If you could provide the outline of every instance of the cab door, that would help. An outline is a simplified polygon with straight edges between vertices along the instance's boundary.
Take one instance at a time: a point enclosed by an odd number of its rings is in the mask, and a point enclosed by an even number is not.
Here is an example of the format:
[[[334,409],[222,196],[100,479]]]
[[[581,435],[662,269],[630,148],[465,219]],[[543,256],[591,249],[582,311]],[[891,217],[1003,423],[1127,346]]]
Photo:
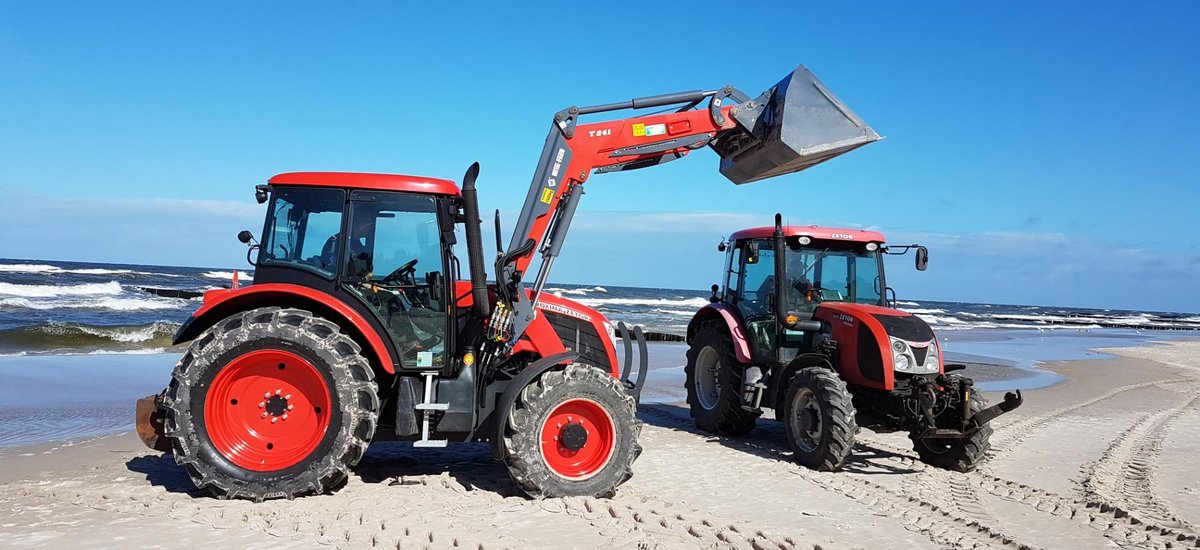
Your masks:
[[[771,303],[771,296],[774,290],[774,252],[771,239],[755,239],[741,242],[733,260],[738,268],[729,274],[734,284],[733,302],[741,316],[746,328],[747,335],[751,340],[754,357],[760,361],[775,357],[773,347],[775,324]]]
[[[395,344],[403,369],[442,369],[453,350],[448,337],[452,303],[448,298],[447,272],[447,247],[443,242],[436,197],[410,193],[374,191],[353,191],[350,197],[349,218],[345,226],[348,237],[342,244],[342,284],[345,289],[368,305],[380,319]]]

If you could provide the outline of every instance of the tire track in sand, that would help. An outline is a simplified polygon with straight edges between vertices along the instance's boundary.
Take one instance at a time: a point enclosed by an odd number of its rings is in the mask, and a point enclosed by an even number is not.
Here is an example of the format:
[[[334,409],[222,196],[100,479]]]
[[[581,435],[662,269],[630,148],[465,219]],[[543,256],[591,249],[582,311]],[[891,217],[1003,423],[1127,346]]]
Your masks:
[[[954,506],[938,503],[920,496],[920,490],[913,492],[899,491],[856,475],[848,475],[844,472],[819,472],[796,465],[787,453],[745,440],[723,439],[718,448],[729,448],[763,460],[757,463],[750,463],[738,472],[743,475],[759,470],[769,475],[782,464],[788,472],[799,476],[819,487],[836,493],[861,504],[880,515],[892,518],[909,530],[921,533],[937,544],[968,548],[1008,548],[1031,549],[1036,547],[1018,541],[1013,537],[990,525],[985,524]],[[695,438],[705,439],[710,435],[698,432],[690,418],[685,418],[652,405],[642,405],[638,411],[666,420],[683,433]]]
[[[1197,528],[1174,514],[1167,502],[1156,495],[1154,488],[1156,464],[1171,422],[1200,403],[1200,395],[1196,395],[1169,409],[1150,414],[1121,433],[1098,460],[1084,467],[1085,478],[1082,483],[1084,498],[1089,502],[1110,507],[1152,523],[1169,527],[1194,535],[1199,534]]]
[[[1064,497],[1055,493],[1002,478],[988,472],[980,471],[964,474],[944,471],[920,462],[912,451],[895,447],[878,441],[869,441],[861,445],[870,451],[890,453],[900,465],[919,471],[918,475],[952,474],[976,488],[996,497],[1027,506],[1039,512],[1073,521],[1100,531],[1104,537],[1121,546],[1132,546],[1142,548],[1183,548],[1200,547],[1200,539],[1194,534],[1152,522],[1145,518],[1132,516],[1128,511],[1105,504]]]
[[[1039,414],[1020,418],[999,426],[994,426],[994,432],[991,440],[992,448],[989,454],[989,460],[1004,456],[1030,436],[1042,431],[1038,429],[1061,419],[1067,414],[1099,403],[1115,397],[1126,392],[1149,387],[1168,385],[1196,381],[1191,378],[1176,378],[1136,383],[1111,389],[1104,393],[1087,400]]]

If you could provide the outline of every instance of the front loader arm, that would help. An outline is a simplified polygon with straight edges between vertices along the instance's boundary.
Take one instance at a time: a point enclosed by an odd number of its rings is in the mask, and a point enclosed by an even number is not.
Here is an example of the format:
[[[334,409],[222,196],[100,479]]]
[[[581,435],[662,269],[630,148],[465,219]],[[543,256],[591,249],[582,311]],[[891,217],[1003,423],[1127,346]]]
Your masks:
[[[567,109],[557,114],[545,144],[527,196],[507,250],[497,260],[497,287],[501,300],[512,312],[512,328],[508,341],[515,341],[533,319],[536,304],[554,261],[558,255],[583,192],[583,185],[592,171],[603,172],[628,170],[658,165],[687,155],[693,150],[706,146],[722,131],[735,128],[735,123],[728,113],[735,105],[721,106],[716,92],[687,92],[610,105]],[[578,115],[617,109],[650,107],[679,103],[695,104],[707,97],[714,97],[715,109],[692,109],[582,125],[575,124]],[[541,251],[542,262],[532,290],[527,297],[522,279],[535,253]]]
[[[560,251],[589,174],[647,168],[684,157],[692,151],[709,145],[721,159],[720,172],[737,185],[802,170],[881,138],[839,100],[802,65],[774,86],[752,99],[730,85],[715,91],[691,91],[636,99],[626,102],[566,109],[556,114],[507,250],[498,256],[496,266],[498,304],[489,321],[489,340],[511,346],[534,319],[536,304],[551,268]],[[579,116],[602,112],[678,105],[677,110],[579,126]],[[532,289],[527,292],[522,281],[535,252],[540,252],[543,258]],[[707,99],[707,108],[697,108]]]

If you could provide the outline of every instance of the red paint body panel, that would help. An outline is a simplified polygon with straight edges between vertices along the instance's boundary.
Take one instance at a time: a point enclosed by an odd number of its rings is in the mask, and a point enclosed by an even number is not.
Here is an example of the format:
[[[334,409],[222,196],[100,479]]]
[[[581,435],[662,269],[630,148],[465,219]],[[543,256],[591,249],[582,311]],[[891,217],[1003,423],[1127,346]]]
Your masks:
[[[838,363],[836,367],[840,374],[849,384],[889,391],[894,388],[894,369],[890,344],[885,328],[871,315],[875,314],[896,315],[908,315],[896,310],[869,305],[838,302],[827,302],[819,304],[812,317],[824,321],[832,327],[832,337],[838,344]],[[869,330],[874,340],[873,344],[881,353],[883,381],[866,378],[861,370],[858,356],[860,324],[865,325]]]
[[[853,229],[812,226],[783,226],[783,231],[786,237],[799,236],[808,236],[814,239],[863,243],[872,242],[880,243],[885,242],[884,235],[878,232]],[[737,231],[730,236],[729,241],[759,238],[769,238],[773,236],[775,230],[774,226],[765,226]]]
[[[220,305],[235,300],[272,295],[289,295],[298,296],[318,302],[341,315],[362,334],[369,346],[369,350],[388,373],[395,373],[395,367],[385,344],[379,335],[357,311],[344,303],[323,292],[299,285],[280,283],[264,283],[233,289],[224,289],[208,291],[204,294],[202,307],[192,314],[192,318],[199,318]]]
[[[270,185],[290,185],[398,191],[441,195],[460,196],[461,192],[457,185],[451,180],[418,176],[366,173],[326,172],[294,172],[276,175],[269,180]]]

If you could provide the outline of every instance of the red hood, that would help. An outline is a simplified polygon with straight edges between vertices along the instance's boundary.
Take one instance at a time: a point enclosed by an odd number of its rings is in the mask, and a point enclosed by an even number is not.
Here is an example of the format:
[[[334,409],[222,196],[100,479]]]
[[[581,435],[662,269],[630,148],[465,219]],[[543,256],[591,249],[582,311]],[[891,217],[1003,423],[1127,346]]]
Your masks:
[[[876,315],[903,317],[913,316],[910,313],[895,309],[866,304],[861,304],[842,302],[821,302],[820,307],[828,308],[833,310],[850,314],[857,314],[857,316]]]

